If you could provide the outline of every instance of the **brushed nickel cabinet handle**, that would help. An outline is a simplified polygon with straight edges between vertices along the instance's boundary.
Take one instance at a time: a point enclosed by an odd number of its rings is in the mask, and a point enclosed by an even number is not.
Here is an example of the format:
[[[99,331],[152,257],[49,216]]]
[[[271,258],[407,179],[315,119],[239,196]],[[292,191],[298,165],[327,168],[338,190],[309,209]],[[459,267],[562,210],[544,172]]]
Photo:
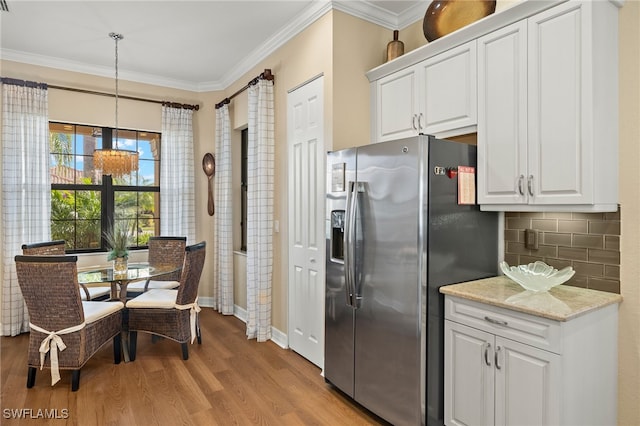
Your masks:
[[[491,363],[488,352],[491,347],[491,345],[490,343],[486,343],[484,354],[484,359],[487,366],[491,366]]]
[[[494,318],[488,317],[490,316],[486,316],[484,317],[485,321],[489,322],[493,324],[504,326],[508,326],[508,322],[507,321],[499,320]]]
[[[499,364],[499,353],[500,353],[502,348],[499,346],[497,346],[495,353],[495,359],[494,357],[495,365],[495,366],[497,370],[501,370],[502,368]]]
[[[518,190],[520,195],[523,196],[525,195],[524,188],[524,175],[521,174],[519,177],[518,182]]]
[[[527,182],[528,190],[530,196],[534,196],[533,183],[534,176],[533,175],[529,175]]]

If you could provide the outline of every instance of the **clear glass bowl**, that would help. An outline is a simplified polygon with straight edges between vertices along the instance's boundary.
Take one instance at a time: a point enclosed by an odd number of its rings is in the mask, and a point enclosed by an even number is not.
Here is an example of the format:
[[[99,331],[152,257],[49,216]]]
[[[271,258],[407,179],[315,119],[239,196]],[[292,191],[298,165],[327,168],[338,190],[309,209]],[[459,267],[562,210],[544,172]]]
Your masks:
[[[504,274],[511,279],[527,290],[535,292],[544,292],[569,280],[575,273],[572,267],[566,267],[560,270],[554,268],[541,261],[537,261],[528,265],[510,266],[504,261],[499,265]]]

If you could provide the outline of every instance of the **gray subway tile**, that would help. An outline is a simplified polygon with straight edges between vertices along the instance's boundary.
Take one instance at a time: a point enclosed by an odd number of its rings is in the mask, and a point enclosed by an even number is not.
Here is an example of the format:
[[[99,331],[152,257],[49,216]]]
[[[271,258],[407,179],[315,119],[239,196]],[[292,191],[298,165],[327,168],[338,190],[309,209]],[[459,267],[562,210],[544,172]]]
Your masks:
[[[558,258],[564,259],[577,260],[581,260],[586,261],[588,258],[588,252],[586,248],[581,248],[567,247],[559,246],[558,249]]]
[[[589,277],[588,282],[588,288],[596,290],[620,294],[620,280],[613,280],[594,277]]]
[[[588,222],[585,220],[558,220],[558,232],[565,233],[588,233]]]
[[[616,235],[620,235],[620,221],[589,221],[589,234],[601,234]]]
[[[604,265],[602,264],[584,262],[574,261],[573,266],[576,275],[581,276],[585,276],[589,277],[591,276],[595,276],[604,277]]]
[[[620,237],[618,236],[605,235],[604,238],[604,248],[608,250],[619,250],[620,248]]]
[[[558,257],[557,256],[557,246],[553,245],[540,244],[538,250],[531,249],[531,255],[538,256],[545,258],[549,257],[554,258]]]
[[[538,230],[545,231],[558,232],[558,219],[532,219],[531,227]]]
[[[507,242],[506,247],[506,252],[513,254],[528,254],[530,253],[529,249],[525,248],[524,243],[520,242]]]
[[[591,213],[577,212],[573,212],[571,217],[575,220],[603,220],[604,218],[604,214],[602,213]]]
[[[509,265],[512,266],[519,265],[520,263],[519,259],[519,255],[515,254],[513,254],[505,253],[504,257],[504,261]]]
[[[519,231],[517,230],[509,230],[509,229],[504,231],[504,238],[505,242],[510,242],[508,241],[514,242],[518,242],[519,240]]]
[[[620,267],[616,265],[604,265],[604,276],[607,278],[620,280]]]
[[[588,258],[589,262],[603,263],[607,264],[620,265],[620,252],[616,251],[601,250],[595,249],[588,249]]]
[[[564,219],[568,220],[572,219],[572,213],[568,212],[544,212],[544,218],[549,219]]]
[[[508,218],[505,220],[506,224],[506,228],[509,229],[526,229],[531,227],[531,220],[527,218]]]
[[[567,233],[544,232],[542,235],[542,240],[544,244],[555,245],[571,246],[571,234]]]
[[[580,247],[591,248],[602,249],[604,245],[604,240],[602,235],[578,234],[574,234],[571,246],[576,247]]]
[[[553,258],[547,258],[545,263],[559,270],[569,266],[572,266],[573,262],[569,260]]]

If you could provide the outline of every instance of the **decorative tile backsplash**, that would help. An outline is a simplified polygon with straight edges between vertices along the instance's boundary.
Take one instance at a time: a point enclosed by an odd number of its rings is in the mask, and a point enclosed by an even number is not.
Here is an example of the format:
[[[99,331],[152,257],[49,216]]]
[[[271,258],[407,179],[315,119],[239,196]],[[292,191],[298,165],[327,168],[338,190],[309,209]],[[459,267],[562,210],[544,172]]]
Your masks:
[[[511,212],[505,213],[505,261],[510,265],[526,264],[540,260],[558,269],[571,265],[577,273],[565,284],[620,294],[620,211],[613,213],[554,213],[550,212],[538,213]],[[525,229],[533,229],[538,231],[538,249],[525,248]]]

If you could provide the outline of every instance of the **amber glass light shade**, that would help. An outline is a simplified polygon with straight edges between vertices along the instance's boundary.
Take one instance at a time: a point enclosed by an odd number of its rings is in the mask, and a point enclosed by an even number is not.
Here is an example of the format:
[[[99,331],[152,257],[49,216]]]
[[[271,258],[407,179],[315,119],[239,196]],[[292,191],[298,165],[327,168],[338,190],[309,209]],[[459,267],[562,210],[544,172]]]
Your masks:
[[[98,149],[94,151],[94,167],[102,171],[102,174],[114,177],[121,177],[130,173],[138,170],[138,161],[139,157],[138,152],[129,150],[111,149]]]

